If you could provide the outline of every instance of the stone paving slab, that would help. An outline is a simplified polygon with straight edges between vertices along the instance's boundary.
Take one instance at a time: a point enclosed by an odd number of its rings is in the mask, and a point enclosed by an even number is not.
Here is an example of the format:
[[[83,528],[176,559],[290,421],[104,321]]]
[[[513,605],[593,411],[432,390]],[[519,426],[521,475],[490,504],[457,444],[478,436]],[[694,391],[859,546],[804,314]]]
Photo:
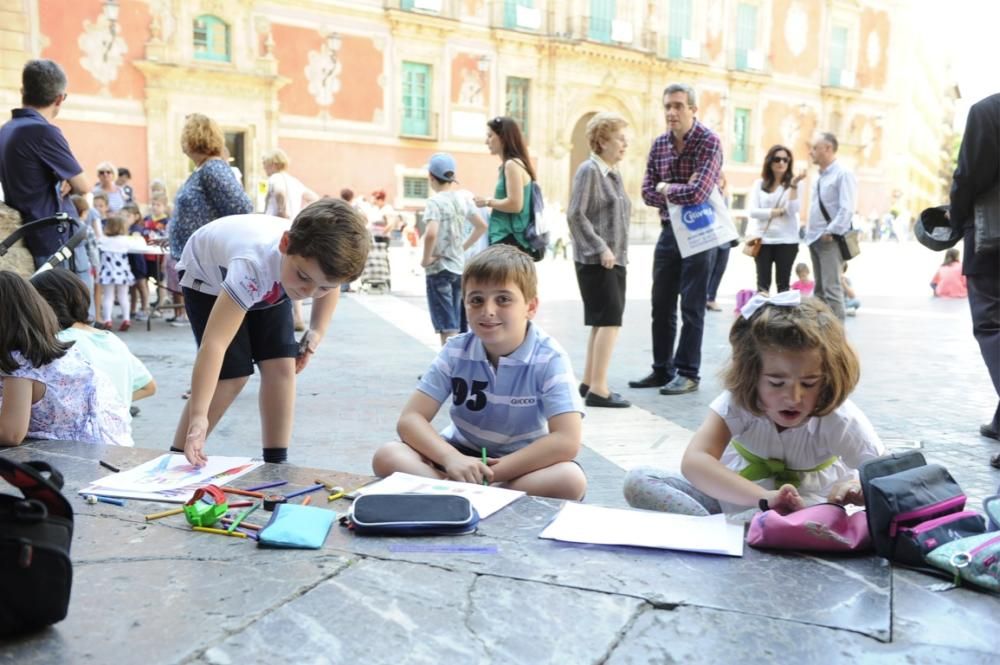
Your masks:
[[[556,513],[561,502],[525,497],[484,521],[476,534],[457,538],[361,538],[336,525],[322,550],[259,550],[251,542],[190,532],[180,515],[145,524],[141,516],[165,504],[130,501],[126,507],[84,505],[74,490],[106,473],[95,461],[107,458],[126,467],[160,455],[159,450],[110,448],[47,441],[0,452],[15,459],[42,458],[64,471],[78,520],[73,552],[76,576],[69,618],[53,628],[0,647],[0,661],[29,665],[54,663],[143,663],[343,662],[578,663],[775,661],[775,653],[811,662],[865,661],[907,662],[982,662],[1000,646],[995,624],[1000,598],[964,589],[935,594],[926,587],[937,579],[897,570],[875,557],[828,557],[766,553],[748,549],[742,559],[646,549],[574,545],[539,539],[537,535]],[[281,478],[305,486],[317,477],[356,484],[368,477],[287,465],[266,465],[236,483],[245,486],[261,480]],[[497,552],[398,552],[394,545],[480,545]],[[318,504],[343,510],[343,502]]]

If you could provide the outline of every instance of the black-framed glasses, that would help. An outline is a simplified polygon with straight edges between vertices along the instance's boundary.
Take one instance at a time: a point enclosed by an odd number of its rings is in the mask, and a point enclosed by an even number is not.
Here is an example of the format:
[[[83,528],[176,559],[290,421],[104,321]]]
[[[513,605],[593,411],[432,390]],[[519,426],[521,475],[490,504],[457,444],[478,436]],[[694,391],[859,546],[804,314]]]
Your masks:
[[[789,163],[791,158],[783,156],[774,156],[771,160],[772,163]]]
[[[114,174],[114,171],[110,170],[98,170],[98,174]]]

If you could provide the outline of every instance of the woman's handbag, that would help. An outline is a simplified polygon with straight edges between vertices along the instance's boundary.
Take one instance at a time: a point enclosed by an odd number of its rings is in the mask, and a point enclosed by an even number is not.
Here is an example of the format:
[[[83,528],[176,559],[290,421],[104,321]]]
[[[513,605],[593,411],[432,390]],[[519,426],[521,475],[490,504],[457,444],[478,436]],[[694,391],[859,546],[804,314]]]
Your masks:
[[[744,254],[751,257],[758,257],[761,248],[762,242],[761,238],[753,238],[745,241],[743,249]]]

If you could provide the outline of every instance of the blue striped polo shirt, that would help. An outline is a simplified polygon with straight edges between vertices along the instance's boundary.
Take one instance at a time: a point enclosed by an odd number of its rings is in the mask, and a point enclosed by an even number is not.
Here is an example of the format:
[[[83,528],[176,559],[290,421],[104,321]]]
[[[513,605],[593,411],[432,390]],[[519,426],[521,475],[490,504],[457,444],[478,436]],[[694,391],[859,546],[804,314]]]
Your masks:
[[[496,370],[490,363],[481,340],[471,332],[450,338],[416,388],[440,403],[450,400],[451,423],[441,433],[442,437],[463,451],[478,455],[485,446],[490,457],[500,457],[525,447],[548,433],[548,419],[566,412],[584,412],[568,356],[559,343],[530,321],[523,343],[510,355],[500,358]]]

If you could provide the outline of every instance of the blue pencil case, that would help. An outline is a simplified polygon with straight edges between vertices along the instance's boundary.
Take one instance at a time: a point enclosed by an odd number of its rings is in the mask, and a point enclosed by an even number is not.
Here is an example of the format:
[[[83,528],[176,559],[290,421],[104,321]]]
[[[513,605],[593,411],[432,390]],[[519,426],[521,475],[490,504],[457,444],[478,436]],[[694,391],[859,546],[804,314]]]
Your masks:
[[[317,549],[323,545],[336,516],[334,511],[316,507],[285,503],[276,507],[268,524],[260,531],[258,547]]]

